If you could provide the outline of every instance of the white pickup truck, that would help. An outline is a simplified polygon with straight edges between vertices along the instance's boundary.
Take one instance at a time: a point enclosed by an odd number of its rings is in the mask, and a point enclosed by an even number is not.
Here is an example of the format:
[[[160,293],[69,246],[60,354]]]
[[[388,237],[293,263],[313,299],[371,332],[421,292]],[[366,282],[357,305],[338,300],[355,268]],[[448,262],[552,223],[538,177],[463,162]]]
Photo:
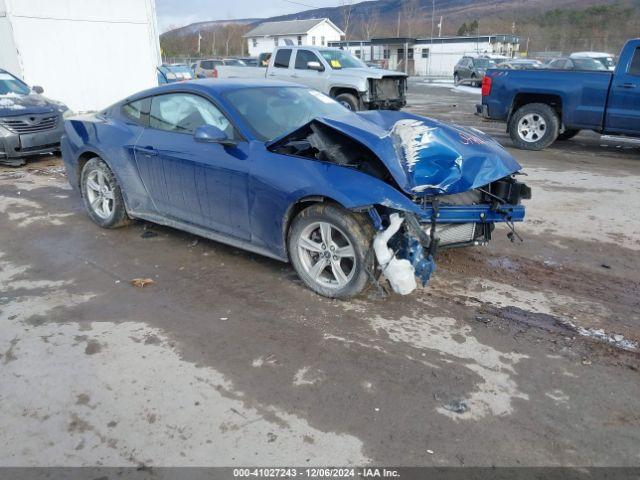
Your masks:
[[[351,110],[385,109],[398,110],[406,105],[406,95],[407,75],[400,72],[366,67],[364,63],[346,51],[334,48],[303,46],[278,47],[271,56],[266,67],[217,66],[213,76],[217,78],[267,78],[303,84],[327,94]],[[266,64],[268,59],[262,58],[260,64]]]

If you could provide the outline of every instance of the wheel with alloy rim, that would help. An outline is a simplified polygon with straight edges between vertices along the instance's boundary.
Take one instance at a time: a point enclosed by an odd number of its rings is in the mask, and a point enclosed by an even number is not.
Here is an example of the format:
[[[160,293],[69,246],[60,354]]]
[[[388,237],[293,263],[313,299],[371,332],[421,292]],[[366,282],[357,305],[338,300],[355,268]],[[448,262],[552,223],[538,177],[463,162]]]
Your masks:
[[[104,161],[97,157],[88,161],[82,169],[81,180],[81,185],[84,203],[91,219],[100,226],[104,228],[116,228],[124,225],[128,223],[129,219],[126,213],[121,191],[114,174],[109,168]]]
[[[290,259],[299,276],[308,287],[322,295],[333,298],[349,298],[359,294],[369,284],[368,271],[372,272],[373,262],[372,256],[368,255],[373,237],[373,228],[363,218],[334,205],[316,204],[304,210],[293,220],[289,233],[288,245]]]
[[[543,104],[528,104],[517,110],[512,116],[509,122],[509,130],[510,136],[515,145],[521,149],[534,150],[540,150],[548,146],[555,141],[558,136],[559,124],[558,114],[549,105]]]

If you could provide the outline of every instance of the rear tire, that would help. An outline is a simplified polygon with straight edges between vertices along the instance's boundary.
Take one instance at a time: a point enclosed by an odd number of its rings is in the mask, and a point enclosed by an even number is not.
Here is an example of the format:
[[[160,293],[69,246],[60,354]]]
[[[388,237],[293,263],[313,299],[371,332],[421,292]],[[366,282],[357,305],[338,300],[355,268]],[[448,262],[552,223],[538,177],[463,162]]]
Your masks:
[[[131,221],[126,212],[125,206],[120,187],[114,174],[103,160],[95,156],[84,165],[81,175],[81,188],[84,204],[91,219],[102,228],[118,228],[128,225]]]
[[[547,104],[538,103],[526,104],[520,108],[511,116],[508,126],[508,130],[512,141],[517,148],[536,151],[544,149],[553,143],[558,138],[559,123],[559,119],[555,110]]]
[[[557,138],[558,141],[563,141],[568,140],[576,136],[580,131],[581,130],[577,130],[565,129],[564,132],[560,133]]]
[[[454,73],[454,85],[456,86],[460,85],[461,80],[458,74],[459,73]]]
[[[297,215],[290,227],[287,241],[290,260],[299,277],[310,289],[323,296],[331,298],[346,299],[359,295],[369,286],[369,274],[374,272],[374,257],[371,252],[374,231],[370,221],[363,215],[350,212],[336,205],[320,203],[308,207]]]
[[[346,93],[335,96],[335,100],[341,104],[346,108],[353,111],[357,111],[360,110],[359,102],[356,96],[352,94]]]

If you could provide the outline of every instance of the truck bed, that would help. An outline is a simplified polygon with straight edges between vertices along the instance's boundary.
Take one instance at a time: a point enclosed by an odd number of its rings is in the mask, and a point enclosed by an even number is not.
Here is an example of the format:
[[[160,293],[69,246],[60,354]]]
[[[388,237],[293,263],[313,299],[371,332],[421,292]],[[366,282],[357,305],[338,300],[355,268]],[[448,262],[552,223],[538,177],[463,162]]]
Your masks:
[[[564,123],[575,128],[598,130],[602,128],[609,88],[613,76],[612,72],[602,71],[551,70],[545,69],[514,70],[491,69],[486,74],[492,78],[491,94],[483,97],[482,104],[486,110],[485,115],[492,119],[506,121],[511,111],[515,110],[524,97],[556,97],[562,100],[562,119]]]

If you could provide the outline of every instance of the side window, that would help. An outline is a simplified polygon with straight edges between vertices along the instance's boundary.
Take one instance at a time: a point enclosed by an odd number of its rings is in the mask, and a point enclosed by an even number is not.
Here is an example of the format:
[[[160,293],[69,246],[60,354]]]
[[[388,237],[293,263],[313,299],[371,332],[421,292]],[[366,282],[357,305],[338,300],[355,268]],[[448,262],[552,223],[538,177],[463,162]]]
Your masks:
[[[631,61],[628,72],[629,75],[638,76],[640,76],[640,47],[636,48]]]
[[[147,112],[148,100],[146,99],[136,101],[132,102],[122,105],[122,113],[126,118],[142,125],[147,125],[147,116],[145,113],[146,110]]]
[[[201,64],[200,63],[202,69],[207,70],[213,70],[214,66],[212,61],[202,61]]]
[[[203,125],[212,125],[225,132],[229,138],[235,138],[234,128],[220,110],[209,101],[197,95],[179,93],[160,95],[152,98],[149,123],[151,128],[178,133],[192,134],[199,127]]]
[[[308,50],[298,50],[296,55],[295,62],[295,69],[305,70],[309,68],[307,66],[308,62],[320,62],[316,55],[312,52]]]
[[[274,67],[279,68],[288,68],[292,52],[292,49],[281,49],[277,51],[276,56],[274,62]]]

